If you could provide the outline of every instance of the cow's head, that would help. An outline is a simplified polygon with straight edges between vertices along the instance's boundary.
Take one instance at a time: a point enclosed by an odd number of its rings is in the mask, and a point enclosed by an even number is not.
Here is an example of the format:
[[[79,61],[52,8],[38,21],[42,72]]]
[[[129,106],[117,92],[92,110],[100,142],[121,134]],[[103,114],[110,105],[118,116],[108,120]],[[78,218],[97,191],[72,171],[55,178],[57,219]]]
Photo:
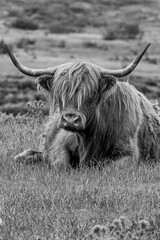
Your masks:
[[[72,131],[81,131],[85,129],[87,125],[91,122],[92,118],[93,117],[98,103],[102,98],[104,92],[108,91],[114,86],[116,82],[116,78],[110,75],[102,76],[100,71],[98,67],[89,63],[69,63],[64,65],[57,68],[55,72],[53,82],[51,87],[51,91],[53,95],[52,104],[55,108],[58,104],[61,115],[59,125],[62,128]]]
[[[15,66],[24,74],[36,77],[38,76],[38,85],[44,92],[48,94],[50,101],[52,113],[58,107],[61,115],[59,123],[59,127],[72,131],[83,131],[90,122],[98,104],[103,98],[104,93],[111,90],[116,83],[116,77],[123,77],[127,75],[133,71],[138,64],[150,44],[147,45],[129,65],[125,68],[118,70],[114,70],[104,69],[98,66],[94,65],[90,63],[70,63],[57,66],[45,69],[32,69],[25,66],[20,63],[13,54],[7,45],[3,41],[3,44]]]

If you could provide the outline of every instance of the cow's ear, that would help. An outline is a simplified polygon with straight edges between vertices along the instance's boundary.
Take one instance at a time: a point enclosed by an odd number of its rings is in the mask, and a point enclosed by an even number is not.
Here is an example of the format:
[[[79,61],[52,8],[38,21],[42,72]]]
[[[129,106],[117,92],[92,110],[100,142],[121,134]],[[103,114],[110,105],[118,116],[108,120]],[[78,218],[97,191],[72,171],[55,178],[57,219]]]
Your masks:
[[[111,75],[107,75],[109,76],[102,76],[100,80],[99,79],[99,84],[100,92],[101,94],[106,91],[110,90],[117,82],[117,78]]]
[[[37,83],[43,88],[48,91],[50,91],[53,81],[53,77],[54,79],[53,75],[42,75],[44,76],[40,76],[37,80]]]

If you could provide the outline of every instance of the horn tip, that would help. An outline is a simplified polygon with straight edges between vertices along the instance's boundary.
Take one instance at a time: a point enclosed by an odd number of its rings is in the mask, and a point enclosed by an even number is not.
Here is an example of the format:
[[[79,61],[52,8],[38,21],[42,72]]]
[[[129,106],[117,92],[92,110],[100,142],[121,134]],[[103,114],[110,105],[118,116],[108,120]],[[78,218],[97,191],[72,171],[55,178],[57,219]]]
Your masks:
[[[147,42],[146,49],[149,49],[147,48],[151,45],[150,41],[148,44]]]
[[[4,47],[6,46],[6,42],[2,39],[0,42],[3,48]]]
[[[4,40],[3,39],[0,41],[0,45],[3,47],[1,48],[4,48],[7,52],[8,46]]]
[[[5,41],[3,39],[0,41],[0,44],[3,48],[5,45]]]

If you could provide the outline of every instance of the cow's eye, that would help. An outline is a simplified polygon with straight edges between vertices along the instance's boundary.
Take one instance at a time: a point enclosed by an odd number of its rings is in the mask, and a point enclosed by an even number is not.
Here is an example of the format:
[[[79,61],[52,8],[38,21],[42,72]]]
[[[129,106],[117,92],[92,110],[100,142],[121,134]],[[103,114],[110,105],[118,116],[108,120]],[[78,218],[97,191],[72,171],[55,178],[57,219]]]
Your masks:
[[[92,102],[92,98],[90,98],[92,97],[88,98],[87,102],[88,100],[88,103],[90,103]]]
[[[67,72],[65,69],[60,75],[60,76],[64,76]]]

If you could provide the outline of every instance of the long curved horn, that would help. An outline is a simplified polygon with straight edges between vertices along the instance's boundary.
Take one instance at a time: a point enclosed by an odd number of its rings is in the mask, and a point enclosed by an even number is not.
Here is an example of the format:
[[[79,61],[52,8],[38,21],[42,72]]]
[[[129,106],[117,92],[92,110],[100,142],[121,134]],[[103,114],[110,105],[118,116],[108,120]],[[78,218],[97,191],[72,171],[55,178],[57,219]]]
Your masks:
[[[19,71],[26,75],[37,77],[45,74],[52,74],[50,75],[54,74],[56,68],[55,67],[44,69],[34,69],[27,67],[20,63],[20,61],[16,58],[11,50],[7,44],[3,41],[1,41],[2,45],[10,57],[13,63]]]
[[[116,70],[112,70],[100,68],[101,73],[103,76],[106,75],[112,75],[116,77],[123,77],[131,73],[136,67],[140,61],[146,51],[150,45],[150,43],[148,43],[145,47],[135,58],[128,66],[122,69]]]

